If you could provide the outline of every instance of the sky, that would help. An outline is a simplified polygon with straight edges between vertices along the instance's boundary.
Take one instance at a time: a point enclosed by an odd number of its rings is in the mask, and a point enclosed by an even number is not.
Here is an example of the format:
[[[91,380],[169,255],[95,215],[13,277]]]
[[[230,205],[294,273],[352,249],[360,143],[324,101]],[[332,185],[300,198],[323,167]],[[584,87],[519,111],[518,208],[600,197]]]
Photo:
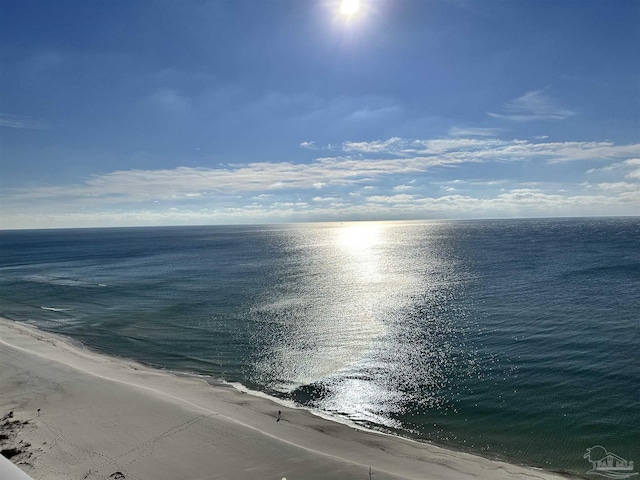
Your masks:
[[[326,221],[640,215],[640,0],[360,0],[356,14],[343,15],[340,0],[200,0],[196,1],[90,0],[0,0],[0,229],[156,225],[274,223]]]

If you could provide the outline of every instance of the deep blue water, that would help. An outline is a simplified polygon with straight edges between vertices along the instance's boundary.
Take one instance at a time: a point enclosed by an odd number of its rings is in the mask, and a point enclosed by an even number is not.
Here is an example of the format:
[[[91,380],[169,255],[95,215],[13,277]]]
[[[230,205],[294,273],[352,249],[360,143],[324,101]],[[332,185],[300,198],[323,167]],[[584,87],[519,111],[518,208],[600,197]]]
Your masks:
[[[157,367],[208,375],[292,400],[363,425],[486,454],[584,475],[591,466],[582,458],[587,448],[598,444],[628,460],[640,460],[640,218],[612,218],[431,222],[387,222],[261,226],[100,229],[0,232],[0,315],[74,338],[99,351],[142,361]]]

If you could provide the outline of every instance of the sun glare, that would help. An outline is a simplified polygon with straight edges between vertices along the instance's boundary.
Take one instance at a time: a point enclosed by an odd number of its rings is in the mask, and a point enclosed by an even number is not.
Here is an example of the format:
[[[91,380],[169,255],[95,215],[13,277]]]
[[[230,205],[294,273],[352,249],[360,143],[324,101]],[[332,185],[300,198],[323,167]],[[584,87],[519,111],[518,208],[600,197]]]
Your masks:
[[[340,8],[340,13],[345,16],[349,17],[355,15],[358,11],[360,6],[359,4],[359,0],[342,0]]]

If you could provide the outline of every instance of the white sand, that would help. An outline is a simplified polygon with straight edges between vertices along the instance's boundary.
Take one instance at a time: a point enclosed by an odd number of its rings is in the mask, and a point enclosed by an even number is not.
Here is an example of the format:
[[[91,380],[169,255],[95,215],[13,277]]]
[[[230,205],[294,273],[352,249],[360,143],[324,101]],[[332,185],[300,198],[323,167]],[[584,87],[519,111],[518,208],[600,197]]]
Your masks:
[[[273,480],[368,479],[370,466],[375,480],[398,479],[556,479],[568,477],[535,469],[526,468],[399,438],[361,430],[320,418],[303,409],[286,408],[265,398],[240,392],[230,387],[213,387],[198,378],[181,377],[148,368],[139,364],[102,355],[74,346],[64,339],[18,323],[0,319],[0,417],[11,410],[17,419],[32,420],[20,430],[18,439],[31,444],[31,466],[19,465],[35,479],[99,479],[120,478],[146,480],[247,479]],[[276,422],[277,410],[282,410],[282,421]]]
[[[29,477],[15,465],[8,460],[4,456],[0,455],[0,480],[31,480],[31,478]]]

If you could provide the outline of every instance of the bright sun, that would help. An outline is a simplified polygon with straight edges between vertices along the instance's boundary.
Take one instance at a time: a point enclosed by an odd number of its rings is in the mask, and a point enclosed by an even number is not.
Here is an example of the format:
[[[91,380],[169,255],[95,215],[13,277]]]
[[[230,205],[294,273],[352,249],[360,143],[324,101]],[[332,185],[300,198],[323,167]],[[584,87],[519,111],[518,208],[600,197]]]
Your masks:
[[[354,15],[358,12],[359,8],[359,0],[342,0],[340,8],[340,13],[345,16],[349,17]]]

